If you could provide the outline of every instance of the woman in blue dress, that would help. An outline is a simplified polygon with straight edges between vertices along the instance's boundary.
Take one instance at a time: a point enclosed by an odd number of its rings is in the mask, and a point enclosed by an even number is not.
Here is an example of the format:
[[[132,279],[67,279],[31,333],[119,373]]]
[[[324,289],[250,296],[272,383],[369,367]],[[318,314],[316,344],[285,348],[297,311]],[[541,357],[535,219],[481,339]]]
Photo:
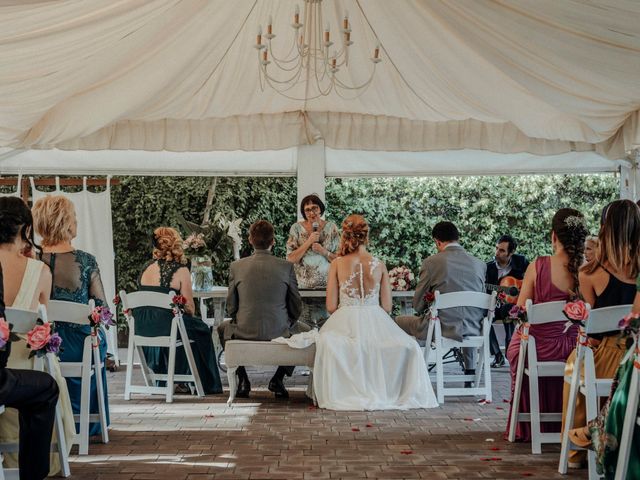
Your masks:
[[[32,208],[35,230],[42,238],[42,252],[39,258],[50,267],[52,278],[52,287],[50,299],[86,304],[93,298],[96,306],[108,306],[105,295],[96,258],[91,254],[74,248],[71,243],[77,232],[77,223],[75,209],[72,202],[66,197],[59,195],[49,195],[37,201]],[[91,326],[69,323],[57,323],[56,330],[62,338],[64,351],[60,353],[60,362],[81,362],[83,357],[84,340],[91,332]],[[107,423],[110,424],[109,415],[108,392],[106,377],[106,367],[107,345],[105,331],[99,330],[99,338],[101,359],[103,363],[102,376]],[[80,414],[81,378],[66,378],[68,388],[74,414]],[[90,412],[98,414],[96,379],[92,377],[90,395]],[[89,435],[97,435],[101,433],[100,422],[90,423]]]
[[[143,268],[138,281],[139,290],[166,293],[172,291],[186,298],[183,319],[203,388],[205,394],[215,394],[222,393],[222,386],[210,329],[200,318],[193,316],[195,308],[191,283],[191,277],[183,250],[183,240],[175,229],[167,227],[160,227],[155,230],[152,237],[153,249],[153,258]],[[170,334],[171,319],[173,315],[170,310],[154,307],[141,307],[133,310],[136,333],[151,336],[162,336]],[[168,349],[161,347],[143,347],[146,363],[155,373],[166,373],[168,362]],[[180,348],[176,351],[175,374],[189,374],[190,371],[184,349]],[[189,390],[187,385],[178,384],[176,388],[177,393],[187,393]]]

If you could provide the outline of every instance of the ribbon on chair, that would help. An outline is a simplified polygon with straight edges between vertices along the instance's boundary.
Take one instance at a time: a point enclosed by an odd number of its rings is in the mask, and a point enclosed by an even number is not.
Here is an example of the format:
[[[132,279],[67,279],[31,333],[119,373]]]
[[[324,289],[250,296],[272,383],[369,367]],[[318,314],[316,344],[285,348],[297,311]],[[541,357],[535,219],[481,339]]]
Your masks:
[[[530,324],[527,322],[525,322],[521,324],[521,340],[528,341],[529,337],[529,332]]]

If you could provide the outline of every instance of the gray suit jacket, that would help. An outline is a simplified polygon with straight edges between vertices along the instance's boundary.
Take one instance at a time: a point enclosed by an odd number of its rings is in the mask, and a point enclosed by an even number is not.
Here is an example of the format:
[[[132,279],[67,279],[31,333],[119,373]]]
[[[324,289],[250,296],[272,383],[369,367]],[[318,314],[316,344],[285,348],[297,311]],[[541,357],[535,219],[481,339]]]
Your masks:
[[[250,340],[267,341],[281,336],[290,337],[289,327],[293,325],[301,314],[302,304],[292,263],[273,256],[269,250],[256,250],[253,255],[233,262],[230,267],[229,286],[226,309],[228,314],[232,319],[225,329],[224,338],[228,340],[232,338]]]
[[[453,245],[423,261],[413,301],[414,308],[418,314],[426,313],[425,293],[439,291],[443,293],[462,291],[469,291],[484,292],[486,264],[482,261],[468,254],[461,246]],[[439,311],[438,313],[441,323],[443,336],[458,341],[467,336],[479,335],[481,331],[481,324],[485,314],[485,310],[472,307],[459,307]]]

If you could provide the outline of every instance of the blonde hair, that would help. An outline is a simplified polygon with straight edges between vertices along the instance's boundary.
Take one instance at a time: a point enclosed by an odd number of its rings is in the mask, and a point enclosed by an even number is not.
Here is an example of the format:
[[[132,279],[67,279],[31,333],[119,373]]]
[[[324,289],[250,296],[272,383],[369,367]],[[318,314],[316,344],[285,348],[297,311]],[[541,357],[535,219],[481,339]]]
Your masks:
[[[45,246],[54,246],[73,239],[73,226],[76,221],[75,216],[75,209],[73,204],[67,197],[60,195],[48,195],[35,202],[32,208],[35,232],[42,237],[42,244]]]
[[[343,256],[354,252],[358,249],[360,245],[365,245],[368,241],[369,225],[363,216],[355,214],[351,214],[342,222],[342,232],[340,250],[340,255]]]
[[[595,261],[588,264],[583,268],[587,274],[593,274],[599,266],[608,264],[613,271],[629,278],[636,278],[640,272],[640,208],[633,202],[629,200],[618,200],[609,204],[604,222],[599,233],[599,245],[596,251]]]
[[[178,231],[170,227],[159,227],[154,230],[153,237],[153,258],[160,260],[175,261],[186,265],[187,260],[184,254],[183,247],[183,240]]]

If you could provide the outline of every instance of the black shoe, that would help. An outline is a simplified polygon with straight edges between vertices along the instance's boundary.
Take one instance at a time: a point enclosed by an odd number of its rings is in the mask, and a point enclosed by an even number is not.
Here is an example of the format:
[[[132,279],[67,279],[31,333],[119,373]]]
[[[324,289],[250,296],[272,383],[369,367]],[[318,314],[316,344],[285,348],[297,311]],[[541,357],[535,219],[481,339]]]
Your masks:
[[[475,386],[475,382],[473,381],[465,381],[464,384],[464,388],[474,388]],[[475,375],[475,369],[465,369],[464,374],[467,375]]]
[[[492,361],[491,366],[490,364],[491,368],[500,368],[505,366],[505,359],[504,355],[500,352],[499,352],[494,355],[493,363]]]
[[[248,378],[242,378],[242,376],[239,380],[238,387],[236,393],[236,397],[241,398],[249,398],[249,395],[251,390],[251,386],[249,381]]]
[[[282,380],[277,378],[272,378],[268,386],[269,391],[273,392],[276,398],[288,398],[289,396],[288,392],[285,387]]]

